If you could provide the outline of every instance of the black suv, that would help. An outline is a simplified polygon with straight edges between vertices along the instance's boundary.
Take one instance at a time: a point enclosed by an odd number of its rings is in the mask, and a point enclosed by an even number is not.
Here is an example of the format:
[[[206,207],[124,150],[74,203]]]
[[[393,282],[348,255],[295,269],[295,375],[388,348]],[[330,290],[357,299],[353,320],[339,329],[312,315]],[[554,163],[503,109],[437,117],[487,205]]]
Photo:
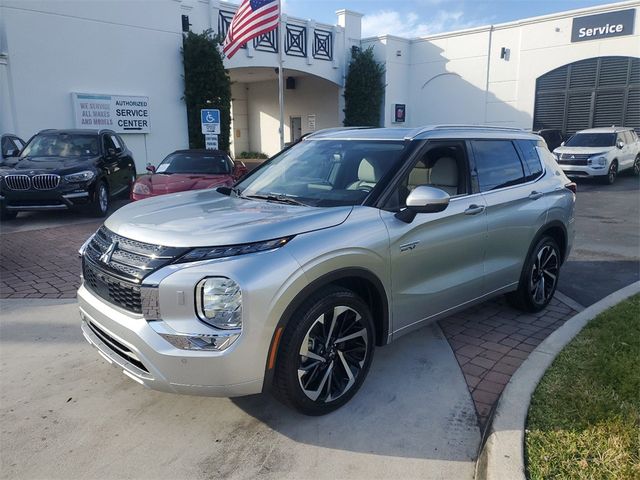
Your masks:
[[[110,130],[44,130],[32,137],[20,154],[17,163],[10,168],[0,168],[0,211],[2,219],[14,219],[18,211],[39,210],[61,210],[84,206],[95,216],[105,216],[108,210],[111,197],[129,191],[136,177],[135,163],[130,152],[120,136]]]

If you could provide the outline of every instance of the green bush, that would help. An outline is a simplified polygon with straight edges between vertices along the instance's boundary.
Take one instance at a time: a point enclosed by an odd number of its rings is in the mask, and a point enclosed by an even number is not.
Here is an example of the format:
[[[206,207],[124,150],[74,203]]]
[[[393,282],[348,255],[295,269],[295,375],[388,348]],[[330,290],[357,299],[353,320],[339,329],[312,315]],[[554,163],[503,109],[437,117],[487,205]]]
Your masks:
[[[218,138],[220,150],[229,151],[231,117],[230,113],[231,103],[231,83],[228,73],[224,68],[222,57],[219,50],[220,38],[211,36],[209,31],[198,34],[189,31],[183,38],[183,44],[182,53],[184,69],[184,99],[187,109],[189,142],[190,148],[204,148],[204,136],[201,131],[200,109],[220,109],[221,123],[221,132]]]
[[[238,156],[237,154],[236,159],[267,159],[269,158],[267,154],[260,152],[256,152],[248,151],[250,152],[243,151]]]
[[[385,87],[384,81],[385,69],[384,65],[377,62],[374,57],[372,46],[362,51],[355,51],[347,73],[344,96],[345,100],[345,112],[344,126],[380,126],[380,117]]]

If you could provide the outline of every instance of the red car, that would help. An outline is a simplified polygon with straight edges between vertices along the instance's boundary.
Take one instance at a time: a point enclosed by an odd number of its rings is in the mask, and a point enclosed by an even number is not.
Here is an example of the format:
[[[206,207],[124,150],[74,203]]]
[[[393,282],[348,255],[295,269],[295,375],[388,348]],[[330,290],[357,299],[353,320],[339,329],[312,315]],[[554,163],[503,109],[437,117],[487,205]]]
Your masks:
[[[234,162],[225,152],[217,150],[178,150],[169,155],[156,167],[148,164],[147,169],[151,174],[142,176],[136,180],[131,191],[131,200],[137,200],[170,193],[232,185],[247,172],[247,168],[241,160]]]

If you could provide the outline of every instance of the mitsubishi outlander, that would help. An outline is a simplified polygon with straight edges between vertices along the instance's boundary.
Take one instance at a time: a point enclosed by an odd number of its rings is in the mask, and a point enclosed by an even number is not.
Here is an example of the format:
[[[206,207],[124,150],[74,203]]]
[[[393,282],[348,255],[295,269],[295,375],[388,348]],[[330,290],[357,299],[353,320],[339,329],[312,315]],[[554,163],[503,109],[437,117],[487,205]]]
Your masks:
[[[136,382],[166,392],[219,396],[237,396],[272,391],[284,402],[309,415],[325,414],[345,404],[361,388],[376,349],[422,326],[497,295],[507,294],[511,303],[529,312],[544,309],[555,293],[562,264],[569,254],[574,236],[575,184],[569,181],[540,137],[517,129],[471,126],[435,126],[416,129],[386,128],[341,128],[317,132],[278,154],[231,187],[178,193],[139,201],[117,210],[82,247],[83,281],[78,293],[83,335],[111,363]]]

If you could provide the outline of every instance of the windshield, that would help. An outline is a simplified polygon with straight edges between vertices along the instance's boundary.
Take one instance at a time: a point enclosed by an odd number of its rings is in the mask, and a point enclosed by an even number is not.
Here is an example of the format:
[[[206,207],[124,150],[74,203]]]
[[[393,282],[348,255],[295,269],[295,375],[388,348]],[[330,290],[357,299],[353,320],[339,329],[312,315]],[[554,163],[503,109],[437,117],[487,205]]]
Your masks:
[[[314,206],[340,206],[361,204],[380,179],[396,164],[405,145],[402,141],[350,140],[310,140],[303,141],[284,151],[236,186],[238,192],[244,197],[272,197],[268,200],[288,199]]]
[[[21,158],[28,157],[48,157],[52,156],[67,157],[95,156],[99,154],[99,144],[97,135],[81,134],[53,133],[55,134],[40,134],[34,137],[25,148],[20,155]]]
[[[578,147],[610,147],[615,146],[616,134],[610,133],[584,133],[573,135],[565,144],[565,146]]]
[[[231,173],[231,161],[226,155],[218,153],[209,153],[203,152],[201,153],[177,153],[171,154],[163,160],[156,170],[156,173],[173,174],[203,174],[207,175],[226,174]]]

